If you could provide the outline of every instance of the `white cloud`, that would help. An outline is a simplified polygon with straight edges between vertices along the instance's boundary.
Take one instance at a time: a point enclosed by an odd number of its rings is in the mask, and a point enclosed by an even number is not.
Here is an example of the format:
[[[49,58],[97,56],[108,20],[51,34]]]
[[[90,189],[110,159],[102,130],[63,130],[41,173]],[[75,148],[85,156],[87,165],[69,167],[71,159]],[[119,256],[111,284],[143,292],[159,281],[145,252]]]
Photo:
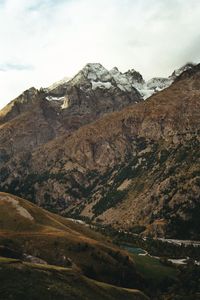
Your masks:
[[[169,75],[172,70],[188,61],[200,61],[200,37],[199,33],[200,19],[200,0],[103,0],[99,1],[95,0],[42,0],[0,0],[0,37],[1,43],[0,52],[0,107],[2,107],[10,100],[25,89],[31,86],[47,86],[65,76],[72,76],[88,62],[101,62],[105,67],[110,68],[116,65],[123,71],[130,68],[134,68],[141,72],[146,78],[156,75],[161,76]],[[1,66],[11,66],[5,71]],[[25,69],[26,66],[33,67]]]

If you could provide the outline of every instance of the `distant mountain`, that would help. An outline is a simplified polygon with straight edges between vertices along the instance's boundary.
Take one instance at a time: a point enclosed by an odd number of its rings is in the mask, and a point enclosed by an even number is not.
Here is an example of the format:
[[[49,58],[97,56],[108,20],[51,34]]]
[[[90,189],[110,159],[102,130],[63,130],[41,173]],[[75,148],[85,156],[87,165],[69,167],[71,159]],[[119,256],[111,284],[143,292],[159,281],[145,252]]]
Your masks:
[[[117,88],[118,89],[125,92],[132,92],[136,89],[140,94],[143,99],[146,99],[155,93],[169,87],[178,76],[185,71],[195,66],[193,65],[195,64],[189,63],[178,69],[173,72],[170,76],[166,78],[158,77],[153,78],[145,82],[141,74],[133,69],[129,70],[124,73],[120,72],[117,67],[115,67],[109,71],[104,68],[101,64],[95,63],[90,63],[85,66],[73,79],[66,78],[61,81],[54,84],[46,90],[53,94],[54,97],[49,96],[49,99],[56,99],[57,96],[60,100],[61,98],[68,95],[68,88],[72,85],[78,86],[77,85],[85,87],[84,91],[94,90],[99,89],[112,91]]]
[[[80,121],[81,125],[93,121],[106,113],[120,110],[129,105],[140,102],[149,97],[157,92],[169,87],[178,76],[185,71],[191,69],[194,65],[190,63],[175,71],[167,78],[153,78],[145,82],[141,74],[133,69],[122,74],[116,67],[109,71],[104,68],[101,64],[95,63],[89,63],[80,72],[71,79],[67,78],[53,84],[48,88],[42,88],[38,90],[33,87],[23,93],[18,97],[8,104],[5,108],[0,111],[0,124],[10,120],[25,112],[29,112],[34,109],[40,102],[44,109],[50,110],[56,114],[58,120],[63,119],[71,118],[72,115],[76,115],[76,119]],[[45,100],[52,103],[47,104]],[[74,128],[77,129],[77,123]]]
[[[200,66],[187,65],[175,72],[167,79],[158,78],[145,82],[140,74],[133,70],[122,74],[116,67],[109,72],[99,64],[88,64],[74,78],[51,89],[43,89],[39,91],[33,88],[25,92],[3,109],[0,113],[0,186],[2,191],[7,191],[27,198],[44,207],[62,214],[108,224],[117,227],[132,228],[139,225],[144,230],[143,234],[188,238],[199,238],[199,220],[198,216],[199,194],[199,159],[200,101]],[[149,94],[156,93],[143,102],[143,96]]]
[[[141,96],[131,83],[127,82],[120,81],[120,84],[113,74],[114,71],[110,72],[105,69],[101,64],[87,64],[75,77],[68,81],[62,83],[53,89],[47,89],[48,93],[46,99],[50,100],[63,99],[62,109],[67,109],[72,113],[102,115],[102,114],[122,109],[124,107],[131,104],[136,103],[142,100]],[[132,81],[134,77],[132,74]]]

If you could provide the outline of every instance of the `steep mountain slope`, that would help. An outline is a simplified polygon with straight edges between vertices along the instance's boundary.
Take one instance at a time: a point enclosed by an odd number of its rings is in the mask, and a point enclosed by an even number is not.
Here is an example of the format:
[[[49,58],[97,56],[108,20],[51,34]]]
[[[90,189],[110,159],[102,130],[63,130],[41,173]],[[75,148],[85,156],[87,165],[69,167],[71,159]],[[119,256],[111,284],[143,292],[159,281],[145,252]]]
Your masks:
[[[146,101],[128,107],[121,111],[103,116],[99,113],[102,119],[82,127],[75,131],[81,124],[79,117],[80,111],[85,116],[96,111],[105,113],[105,100],[108,92],[112,94],[120,89],[116,80],[110,79],[110,73],[103,69],[94,76],[93,67],[89,65],[70,81],[70,88],[67,83],[50,91],[40,91],[45,97],[66,97],[66,93],[73,99],[72,103],[68,100],[68,108],[62,110],[58,116],[61,127],[52,126],[55,132],[48,142],[38,143],[32,151],[26,151],[26,161],[21,146],[21,126],[24,126],[24,133],[30,118],[30,112],[23,113],[1,125],[1,189],[15,194],[22,195],[49,209],[53,209],[65,214],[84,217],[116,226],[129,228],[137,225],[146,226],[146,234],[175,236],[183,234],[187,237],[199,237],[198,227],[199,183],[199,163],[200,95],[200,65],[187,68],[175,81],[170,87],[156,94]],[[85,100],[91,91],[91,86],[95,86],[94,93],[99,93],[96,102],[97,111],[89,98],[88,107],[85,107]],[[78,121],[78,125],[69,130],[69,124],[75,124],[70,120],[69,114],[74,117],[74,122]],[[54,101],[44,99],[39,103],[47,103],[55,110]],[[110,81],[111,87],[107,90],[96,85],[106,85]],[[115,103],[124,99],[121,95],[115,97]],[[142,81],[141,77],[137,74],[137,80]],[[118,105],[116,110],[121,110],[122,106]],[[64,118],[65,110],[69,116]],[[32,139],[31,135],[27,134],[30,138],[30,146]],[[133,88],[134,95],[139,95]],[[33,126],[38,126],[36,119]],[[115,68],[112,74],[118,73]],[[26,150],[25,141],[22,147]],[[13,147],[11,144],[14,135]],[[15,148],[18,142],[20,147]]]
[[[0,112],[0,168],[12,158],[16,157],[16,162],[19,155],[24,156],[25,160],[31,155],[30,151],[47,142],[54,139],[63,134],[69,134],[80,127],[97,119],[109,112],[117,111],[132,104],[142,101],[141,96],[133,86],[128,89],[121,90],[112,79],[107,70],[98,64],[88,64],[68,83],[59,85],[50,89],[42,89],[38,90],[31,88],[15,99],[3,109]],[[112,81],[109,86],[101,87],[98,80],[104,80],[108,79]],[[2,182],[3,171],[1,171],[0,179]],[[96,84],[95,88],[92,87]]]
[[[104,237],[92,231],[84,225],[77,224],[71,221],[48,212],[22,199],[9,194],[0,193],[0,256],[12,257],[33,263],[52,264],[59,266],[68,267],[91,278],[120,286],[129,287],[139,287],[143,285],[143,279],[136,272],[133,260],[129,258],[127,253],[121,250],[110,242],[106,241]]]

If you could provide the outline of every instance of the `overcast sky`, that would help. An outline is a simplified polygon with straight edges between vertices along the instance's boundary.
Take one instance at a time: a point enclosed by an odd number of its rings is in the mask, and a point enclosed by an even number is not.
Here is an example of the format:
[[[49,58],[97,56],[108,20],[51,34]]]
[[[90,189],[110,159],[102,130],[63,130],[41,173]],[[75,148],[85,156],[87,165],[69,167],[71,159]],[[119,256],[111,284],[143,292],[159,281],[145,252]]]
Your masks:
[[[99,62],[109,69],[116,66],[122,71],[133,68],[141,72],[145,79],[155,76],[167,76],[176,68],[188,62],[200,62],[200,0],[194,0],[58,0],[0,0],[0,108],[14,98],[24,90],[32,86],[44,87],[67,76],[72,76],[88,62]]]

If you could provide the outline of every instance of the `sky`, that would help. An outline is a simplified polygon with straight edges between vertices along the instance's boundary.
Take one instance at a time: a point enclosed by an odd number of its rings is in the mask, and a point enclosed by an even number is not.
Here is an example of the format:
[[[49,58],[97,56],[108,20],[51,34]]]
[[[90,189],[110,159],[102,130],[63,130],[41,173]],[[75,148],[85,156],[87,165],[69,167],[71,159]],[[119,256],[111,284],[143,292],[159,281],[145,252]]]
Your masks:
[[[169,76],[174,69],[178,68],[188,62],[200,62],[200,0],[194,0],[70,0],[0,0],[0,109],[23,91],[33,86],[38,88],[48,86],[64,77],[72,77],[86,64],[90,62],[100,63],[109,70],[116,65],[123,72],[133,68],[140,72],[146,80],[156,76]]]

